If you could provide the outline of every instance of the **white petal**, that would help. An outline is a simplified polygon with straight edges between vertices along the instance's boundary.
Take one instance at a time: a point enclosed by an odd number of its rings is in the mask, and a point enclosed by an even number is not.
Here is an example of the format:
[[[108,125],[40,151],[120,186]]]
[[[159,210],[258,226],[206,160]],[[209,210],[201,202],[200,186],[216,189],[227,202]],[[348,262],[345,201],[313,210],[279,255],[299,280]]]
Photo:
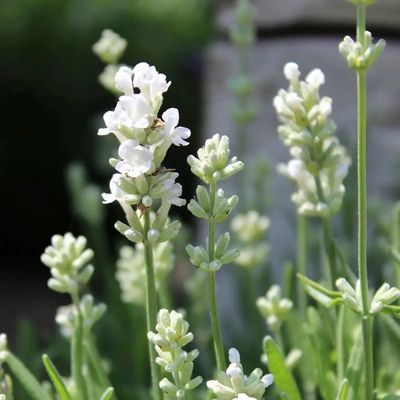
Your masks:
[[[132,152],[138,146],[138,142],[134,140],[126,140],[120,145],[118,151],[118,155],[123,159],[125,159],[129,157],[129,156]]]
[[[178,127],[172,132],[171,137],[171,139],[174,145],[178,146],[183,145],[181,146],[185,146],[189,144],[188,142],[183,139],[185,139],[189,138],[191,134],[191,132],[188,128],[182,127]]]
[[[265,387],[266,388],[273,384],[274,380],[274,378],[272,374],[267,374],[262,377],[261,380]]]
[[[285,64],[284,69],[284,74],[287,80],[288,79],[290,81],[298,80],[300,76],[300,73],[299,68],[297,64],[293,62],[288,62],[290,63]]]
[[[110,134],[112,132],[107,128],[100,128],[97,133],[97,135],[101,136]]]
[[[179,121],[179,113],[178,109],[174,108],[169,108],[171,109],[167,109],[162,115],[162,119],[166,124],[166,130],[168,129],[169,133],[172,129],[176,127]]]
[[[318,87],[325,83],[325,77],[323,73],[320,69],[314,69],[308,74],[306,78],[306,82],[316,87]]]
[[[229,357],[229,361],[232,363],[240,363],[240,354],[236,348],[231,348],[228,353]]]
[[[134,91],[133,90],[132,74],[132,70],[125,66],[119,69],[115,76],[115,80],[116,88],[120,91],[124,93],[126,95],[133,95]]]
[[[110,193],[102,193],[103,202],[101,203],[105,204],[109,204],[115,201],[117,199]]]

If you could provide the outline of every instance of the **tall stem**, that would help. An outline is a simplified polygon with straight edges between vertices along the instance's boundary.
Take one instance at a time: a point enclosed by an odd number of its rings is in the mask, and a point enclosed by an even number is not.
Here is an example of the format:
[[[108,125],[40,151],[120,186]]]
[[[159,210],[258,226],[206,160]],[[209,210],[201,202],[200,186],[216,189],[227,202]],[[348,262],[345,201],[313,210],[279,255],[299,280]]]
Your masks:
[[[147,332],[154,330],[157,322],[157,314],[158,310],[157,303],[157,296],[153,260],[153,251],[151,243],[146,240],[144,241],[145,253],[146,275],[146,322]],[[155,361],[156,355],[154,347],[148,340],[148,345],[150,361],[151,372],[154,400],[162,400],[162,393],[159,387],[160,377],[159,369]],[[146,235],[150,228],[150,213],[147,209],[144,214],[144,230]]]
[[[367,122],[366,95],[366,71],[358,69],[357,72],[357,95],[358,113],[357,123],[358,127],[357,144],[357,166],[358,188],[358,272],[361,286],[362,308],[362,323],[363,341],[365,361],[365,400],[373,400],[374,378],[373,355],[372,322],[372,318],[369,313],[369,300],[368,287],[367,264],[367,195],[366,168],[366,126]],[[366,19],[366,5],[360,3],[357,7],[357,39],[363,46],[365,41]]]
[[[214,348],[218,371],[225,371],[226,368],[226,364],[222,339],[220,328],[217,306],[216,295],[216,272],[210,271],[208,274],[209,309],[214,343]],[[212,220],[216,194],[216,185],[214,182],[210,184],[210,213],[208,223],[208,253],[210,262],[214,261],[215,257],[215,222]]]
[[[298,214],[297,217],[297,272],[306,277],[307,253],[307,220],[305,216]],[[306,305],[306,295],[305,291],[303,287],[297,279],[297,297],[300,311],[304,316]]]
[[[327,258],[328,266],[328,277],[329,285],[332,290],[335,290],[335,283],[337,276],[335,254],[335,248],[331,222],[330,215],[322,219],[323,229],[323,242],[325,254]],[[315,182],[319,199],[323,202],[325,202],[325,195],[322,186],[320,178],[318,174],[315,178]]]
[[[71,357],[72,375],[73,379],[78,391],[80,400],[87,400],[88,396],[87,385],[83,375],[83,363],[84,365],[83,356],[83,318],[80,306],[79,296],[77,292],[73,292],[71,295],[74,305],[77,311],[77,323],[73,337],[71,343]]]

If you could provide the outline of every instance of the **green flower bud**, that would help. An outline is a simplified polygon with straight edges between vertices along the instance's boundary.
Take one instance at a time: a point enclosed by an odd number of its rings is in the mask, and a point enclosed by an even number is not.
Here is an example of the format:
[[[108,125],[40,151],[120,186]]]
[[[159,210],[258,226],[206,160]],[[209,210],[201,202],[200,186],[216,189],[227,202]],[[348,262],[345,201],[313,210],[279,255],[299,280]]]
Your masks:
[[[167,224],[164,229],[160,232],[160,236],[159,237],[158,242],[164,242],[170,240],[176,236],[179,232],[181,228],[182,225],[181,225],[180,221],[176,220],[172,222]]]
[[[199,203],[196,200],[192,199],[189,203],[187,207],[190,212],[195,216],[198,218],[203,218],[207,219],[209,216],[207,211],[201,207]]]
[[[159,231],[154,229],[150,229],[147,234],[147,239],[152,243],[157,243],[160,236],[160,232]]]

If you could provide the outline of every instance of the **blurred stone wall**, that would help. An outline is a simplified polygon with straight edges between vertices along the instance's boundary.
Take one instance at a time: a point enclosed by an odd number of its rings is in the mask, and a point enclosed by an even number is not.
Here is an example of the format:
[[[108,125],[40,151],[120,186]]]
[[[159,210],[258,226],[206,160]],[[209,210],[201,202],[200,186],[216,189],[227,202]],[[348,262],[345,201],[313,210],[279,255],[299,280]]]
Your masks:
[[[290,60],[298,63],[304,76],[313,68],[319,67],[325,72],[326,83],[322,88],[322,94],[333,98],[333,118],[339,127],[337,133],[343,143],[348,145],[355,167],[356,117],[356,86],[355,73],[349,69],[336,48],[346,33],[353,36],[355,29],[355,8],[350,2],[343,0],[281,0],[277,1],[257,0],[254,4],[258,39],[250,53],[250,67],[252,75],[256,82],[256,97],[260,111],[257,119],[250,127],[248,160],[257,157],[267,158],[272,168],[269,185],[272,201],[269,211],[272,223],[269,238],[272,248],[272,260],[275,271],[279,270],[283,263],[292,257],[295,251],[294,232],[294,208],[290,201],[291,188],[286,179],[275,174],[275,165],[279,162],[286,162],[289,158],[287,149],[281,144],[276,131],[277,121],[271,101],[279,88],[288,86],[282,72],[283,65]],[[368,9],[368,28],[376,39],[383,38],[388,42],[383,54],[368,74],[368,99],[369,121],[368,156],[369,192],[389,200],[394,200],[395,187],[400,156],[400,80],[399,76],[400,54],[400,0],[382,0]],[[232,135],[235,130],[229,115],[230,94],[226,88],[227,79],[237,72],[237,58],[227,32],[233,21],[234,2],[226,1],[221,4],[216,21],[221,38],[211,45],[207,54],[205,89],[205,120],[204,131],[207,138],[216,132],[230,135],[234,146],[235,139]],[[355,185],[355,179],[348,178],[345,186]]]

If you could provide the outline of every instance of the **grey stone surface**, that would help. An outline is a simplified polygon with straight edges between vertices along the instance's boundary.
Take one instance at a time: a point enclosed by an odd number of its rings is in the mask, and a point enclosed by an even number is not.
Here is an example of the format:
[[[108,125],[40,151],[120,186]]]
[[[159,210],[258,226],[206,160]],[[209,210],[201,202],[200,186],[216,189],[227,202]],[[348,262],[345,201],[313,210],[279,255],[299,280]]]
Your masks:
[[[355,165],[356,121],[356,86],[355,73],[349,70],[336,49],[341,37],[325,39],[296,38],[268,41],[257,44],[250,54],[250,67],[256,83],[256,96],[260,111],[257,121],[252,125],[248,138],[249,146],[248,158],[266,157],[273,166],[289,159],[288,151],[281,143],[276,132],[277,121],[271,101],[279,88],[288,86],[283,76],[282,67],[288,60],[298,63],[304,76],[315,67],[322,68],[326,77],[326,83],[322,89],[322,94],[333,98],[333,117],[338,126],[338,135],[342,142],[349,145],[349,151]],[[397,161],[400,157],[400,80],[398,76],[398,68],[400,61],[400,43],[388,43],[383,55],[368,74],[368,97],[369,121],[368,160],[369,192],[389,199],[392,193],[398,165]],[[204,132],[207,137],[217,132],[229,135],[235,145],[234,128],[229,115],[230,94],[226,91],[226,80],[235,73],[236,63],[235,52],[231,45],[226,43],[216,43],[209,48],[207,59],[207,70],[205,82],[205,115]],[[293,253],[295,248],[293,228],[294,208],[290,201],[291,188],[284,178],[273,172],[270,184],[273,200],[270,215],[272,222],[270,236],[274,266],[281,266]],[[347,185],[356,184],[347,180]]]
[[[255,10],[255,21],[257,26],[267,28],[274,28],[278,26],[296,24],[296,23],[317,24],[319,25],[327,23],[331,25],[340,24],[350,24],[354,22],[355,16],[355,8],[353,4],[345,0],[281,0],[277,1],[267,0],[256,0],[253,2]],[[400,30],[400,0],[380,0],[379,2],[370,6],[368,10],[368,21],[371,25]],[[217,20],[217,24],[220,29],[225,30],[230,26],[233,20],[233,14],[232,1],[223,4],[220,9]]]

